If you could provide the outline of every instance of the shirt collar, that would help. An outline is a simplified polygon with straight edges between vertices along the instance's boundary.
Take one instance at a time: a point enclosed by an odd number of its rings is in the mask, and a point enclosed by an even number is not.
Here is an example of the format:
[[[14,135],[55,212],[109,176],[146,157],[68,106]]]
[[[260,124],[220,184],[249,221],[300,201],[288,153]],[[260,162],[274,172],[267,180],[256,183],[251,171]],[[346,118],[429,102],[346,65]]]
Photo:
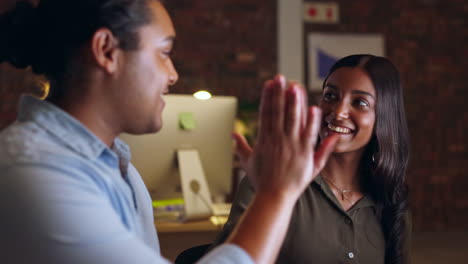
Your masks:
[[[313,183],[319,187],[327,198],[335,203],[337,200],[335,196],[321,174],[318,174]],[[358,202],[359,203],[355,204],[351,210],[354,210],[359,208],[368,207],[375,207],[375,203],[373,199],[368,195],[364,195]]]
[[[128,145],[118,138],[116,138],[112,147],[112,150],[118,155],[119,159],[119,166],[121,170],[126,172],[128,169],[129,164],[131,159],[131,154],[130,149]]]
[[[91,159],[95,159],[99,157],[105,149],[109,150],[107,145],[82,124],[82,123],[60,108],[49,102],[41,100],[31,96],[23,96],[20,102],[20,106],[18,116],[20,122],[30,121],[34,122],[39,126],[53,135],[62,143],[82,156]],[[117,138],[114,142],[112,149],[121,159],[130,160],[130,153],[127,145]]]

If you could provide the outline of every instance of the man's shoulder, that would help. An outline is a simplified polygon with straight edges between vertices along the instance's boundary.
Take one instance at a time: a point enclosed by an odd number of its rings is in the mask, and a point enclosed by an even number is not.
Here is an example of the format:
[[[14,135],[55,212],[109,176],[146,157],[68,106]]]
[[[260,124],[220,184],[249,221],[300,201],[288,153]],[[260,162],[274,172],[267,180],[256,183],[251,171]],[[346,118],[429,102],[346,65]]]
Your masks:
[[[0,170],[2,174],[0,178],[0,185],[4,187],[7,186],[19,186],[25,182],[47,182],[51,186],[54,184],[60,185],[65,183],[78,186],[86,186],[95,190],[103,186],[109,185],[112,181],[110,175],[113,171],[104,166],[96,165],[96,162],[90,160],[69,147],[65,142],[61,142],[59,138],[55,137],[46,129],[41,129],[41,127],[32,123],[17,123],[0,132]]]
[[[73,153],[62,144],[55,139],[44,129],[33,122],[16,122],[11,125],[0,132],[0,167],[12,166],[19,163],[35,163],[48,161],[51,157],[55,156],[60,157],[73,156]]]

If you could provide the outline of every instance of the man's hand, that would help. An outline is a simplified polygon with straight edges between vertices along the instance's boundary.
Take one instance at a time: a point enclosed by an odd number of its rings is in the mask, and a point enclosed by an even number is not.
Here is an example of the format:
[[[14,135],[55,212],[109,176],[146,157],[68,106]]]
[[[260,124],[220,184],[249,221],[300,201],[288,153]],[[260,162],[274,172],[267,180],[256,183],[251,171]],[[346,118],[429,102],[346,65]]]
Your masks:
[[[256,190],[254,198],[250,205],[227,241],[236,244],[244,249],[256,263],[274,263],[284,239],[291,217],[294,205],[304,190],[324,166],[328,157],[333,150],[337,137],[330,137],[324,140],[315,153],[315,148],[321,123],[321,110],[316,107],[307,108],[305,101],[305,92],[298,84],[292,83],[287,85],[284,77],[279,75],[273,80],[266,83],[263,91],[260,112],[260,125],[259,136],[252,150],[243,137],[237,134],[232,134],[237,143],[237,152]]]
[[[237,134],[232,134],[237,144],[236,150],[242,164],[258,192],[272,192],[276,194],[286,194],[296,199],[323,168],[329,155],[333,151],[337,138],[333,137],[326,138],[315,152],[316,145],[321,123],[321,110],[317,107],[306,108],[305,91],[301,86],[295,83],[287,84],[285,78],[280,75],[273,80],[268,81],[265,85],[262,96],[262,101],[260,111],[260,126],[258,138],[255,145],[252,149],[243,137]]]

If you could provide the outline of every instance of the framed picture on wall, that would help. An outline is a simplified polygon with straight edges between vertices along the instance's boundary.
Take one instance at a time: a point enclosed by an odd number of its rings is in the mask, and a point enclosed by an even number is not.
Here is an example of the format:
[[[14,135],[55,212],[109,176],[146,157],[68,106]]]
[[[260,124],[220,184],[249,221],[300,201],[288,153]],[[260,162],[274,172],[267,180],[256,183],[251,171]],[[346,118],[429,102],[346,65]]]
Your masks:
[[[380,34],[354,34],[322,33],[310,33],[308,37],[308,86],[310,91],[316,92],[321,91],[322,84],[332,65],[339,59],[348,55],[365,53],[380,56],[384,56],[384,37]]]

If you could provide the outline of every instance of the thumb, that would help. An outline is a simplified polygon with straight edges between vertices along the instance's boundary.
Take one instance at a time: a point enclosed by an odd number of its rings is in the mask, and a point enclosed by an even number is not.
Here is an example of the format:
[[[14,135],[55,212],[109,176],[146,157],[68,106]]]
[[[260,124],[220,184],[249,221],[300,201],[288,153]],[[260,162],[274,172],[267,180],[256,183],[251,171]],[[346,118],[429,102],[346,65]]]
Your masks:
[[[333,151],[334,150],[339,138],[339,135],[335,134],[334,133],[333,135],[326,137],[320,145],[318,149],[314,154],[314,177],[323,169],[327,162],[329,157]]]

